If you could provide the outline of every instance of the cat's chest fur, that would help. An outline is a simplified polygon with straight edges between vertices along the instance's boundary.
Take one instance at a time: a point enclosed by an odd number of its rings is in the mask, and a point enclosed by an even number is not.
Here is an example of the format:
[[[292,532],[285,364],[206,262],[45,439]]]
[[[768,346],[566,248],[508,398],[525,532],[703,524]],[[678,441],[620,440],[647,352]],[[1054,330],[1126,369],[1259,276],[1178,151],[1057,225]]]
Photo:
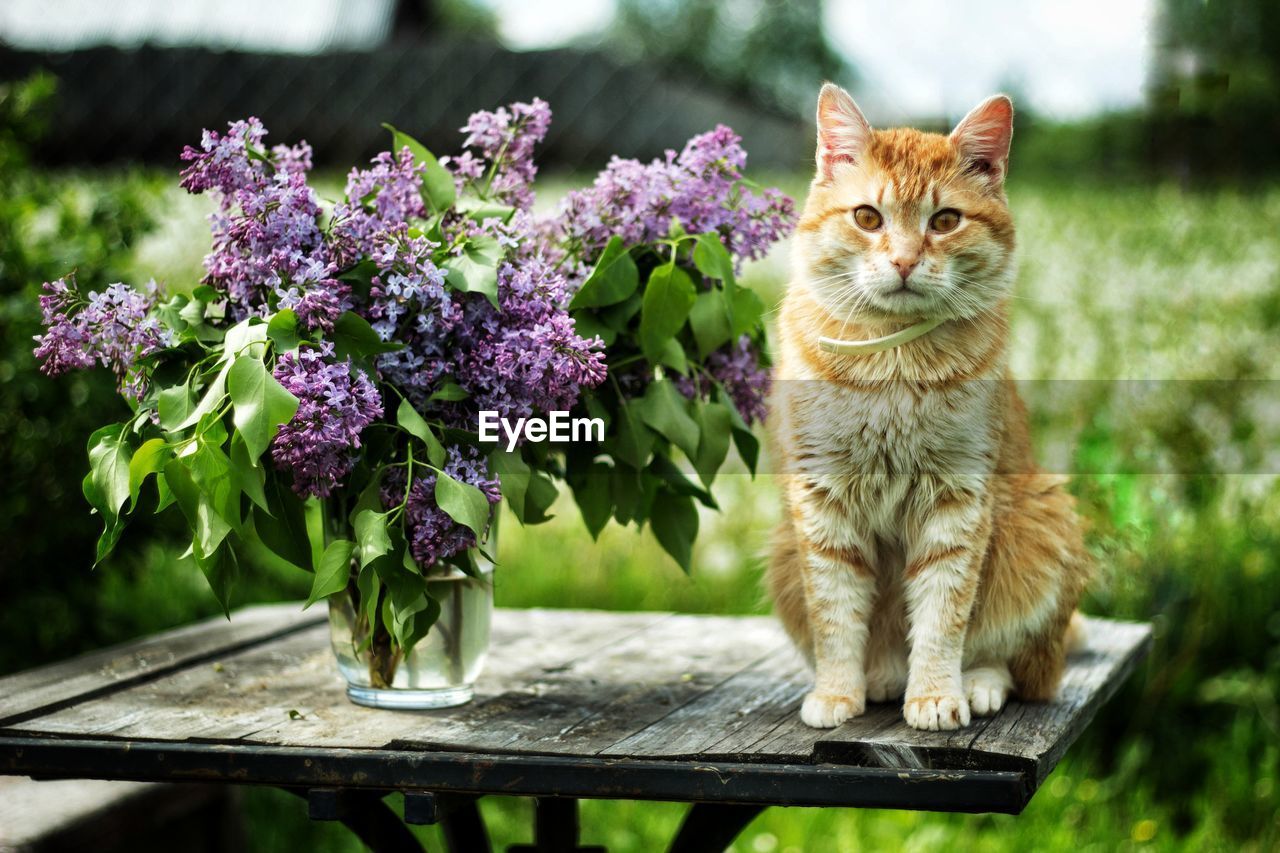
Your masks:
[[[785,474],[796,474],[833,497],[832,503],[862,530],[893,540],[940,495],[951,490],[982,491],[995,465],[1000,439],[998,429],[1003,401],[1001,381],[985,376],[928,381],[895,377],[892,370],[883,371],[872,380],[834,379],[796,353],[783,352],[774,399],[780,405]]]

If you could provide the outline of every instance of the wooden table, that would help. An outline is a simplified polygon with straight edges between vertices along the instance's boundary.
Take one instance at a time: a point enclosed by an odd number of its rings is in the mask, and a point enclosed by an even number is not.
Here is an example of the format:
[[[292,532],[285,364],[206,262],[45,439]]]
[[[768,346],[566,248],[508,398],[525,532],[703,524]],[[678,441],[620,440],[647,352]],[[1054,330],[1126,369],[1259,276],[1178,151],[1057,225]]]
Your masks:
[[[952,733],[916,732],[902,724],[900,705],[875,706],[838,729],[820,732],[801,725],[797,710],[810,678],[777,624],[770,618],[553,610],[498,610],[491,655],[472,704],[438,712],[399,712],[363,708],[348,702],[330,654],[324,612],[294,603],[259,607],[0,680],[0,774],[155,781],[192,781],[281,786],[307,797],[313,817],[343,820],[375,849],[418,845],[381,798],[391,791],[405,792],[405,821],[442,822],[452,850],[489,849],[474,801],[485,793],[538,797],[536,851],[576,850],[578,797],[695,802],[672,850],[721,850],[760,810],[769,805],[865,807],[1018,813],[1099,708],[1150,647],[1149,626],[1090,619],[1090,649],[1072,658],[1058,701],[1048,704],[1011,703],[999,714]]]

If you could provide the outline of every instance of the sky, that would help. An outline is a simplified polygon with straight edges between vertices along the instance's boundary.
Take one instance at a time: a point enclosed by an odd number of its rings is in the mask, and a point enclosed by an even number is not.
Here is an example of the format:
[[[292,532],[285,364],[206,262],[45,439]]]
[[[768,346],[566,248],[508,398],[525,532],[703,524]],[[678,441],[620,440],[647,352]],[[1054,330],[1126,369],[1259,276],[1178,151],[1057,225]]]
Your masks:
[[[833,0],[825,0],[825,22],[830,43],[852,60],[862,77],[856,92],[871,120],[894,121],[912,118],[960,115],[989,94],[1009,88],[1025,98],[1035,110],[1052,118],[1071,119],[1140,103],[1151,50],[1150,30],[1155,0]],[[495,11],[502,40],[518,50],[552,47],[597,34],[607,26],[613,14],[613,0],[572,0],[568,2],[530,2],[526,0],[481,0]]]

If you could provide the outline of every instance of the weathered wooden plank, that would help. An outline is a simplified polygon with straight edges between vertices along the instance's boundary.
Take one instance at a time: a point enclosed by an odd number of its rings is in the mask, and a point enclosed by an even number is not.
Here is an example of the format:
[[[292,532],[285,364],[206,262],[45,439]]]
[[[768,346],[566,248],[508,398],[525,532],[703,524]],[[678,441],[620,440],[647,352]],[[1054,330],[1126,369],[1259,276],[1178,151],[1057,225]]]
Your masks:
[[[23,724],[21,730],[118,737],[152,737],[177,740],[233,741],[248,737],[271,743],[326,745],[380,746],[398,738],[415,736],[426,726],[447,728],[474,715],[491,700],[552,675],[580,658],[596,655],[603,648],[669,618],[665,613],[610,614],[579,611],[499,611],[495,615],[493,652],[477,687],[477,701],[459,708],[419,713],[386,712],[355,706],[348,701],[328,648],[327,625],[294,634],[277,642],[218,659],[218,666],[192,667],[151,682]],[[301,718],[291,719],[290,711],[297,711]]]
[[[10,725],[33,714],[130,686],[143,680],[160,676],[200,660],[206,660],[265,642],[318,623],[325,618],[322,610],[302,612],[299,602],[250,607],[235,612],[230,620],[218,617],[146,638],[90,653],[59,663],[0,678],[0,726]]]

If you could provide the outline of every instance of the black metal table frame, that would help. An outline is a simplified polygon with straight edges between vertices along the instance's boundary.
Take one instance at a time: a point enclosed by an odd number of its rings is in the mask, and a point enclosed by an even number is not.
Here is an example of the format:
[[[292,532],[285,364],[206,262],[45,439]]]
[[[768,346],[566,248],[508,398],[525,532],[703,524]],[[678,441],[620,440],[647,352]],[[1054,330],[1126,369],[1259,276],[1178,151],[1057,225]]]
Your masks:
[[[670,849],[682,853],[723,850],[763,809],[770,805],[881,808],[960,812],[1020,813],[1035,790],[1027,768],[950,770],[899,769],[838,764],[759,764],[594,758],[437,752],[402,749],[303,748],[262,745],[22,736],[0,734],[0,773],[47,778],[74,778],[265,785],[282,788],[307,799],[311,818],[341,821],[375,851],[422,850],[406,823],[441,824],[452,852],[489,851],[490,845],[475,801],[487,794],[536,798],[535,843],[511,848],[526,853],[561,853],[603,849],[578,846],[578,799],[629,799],[693,803]],[[406,796],[403,822],[381,798],[397,790]]]

